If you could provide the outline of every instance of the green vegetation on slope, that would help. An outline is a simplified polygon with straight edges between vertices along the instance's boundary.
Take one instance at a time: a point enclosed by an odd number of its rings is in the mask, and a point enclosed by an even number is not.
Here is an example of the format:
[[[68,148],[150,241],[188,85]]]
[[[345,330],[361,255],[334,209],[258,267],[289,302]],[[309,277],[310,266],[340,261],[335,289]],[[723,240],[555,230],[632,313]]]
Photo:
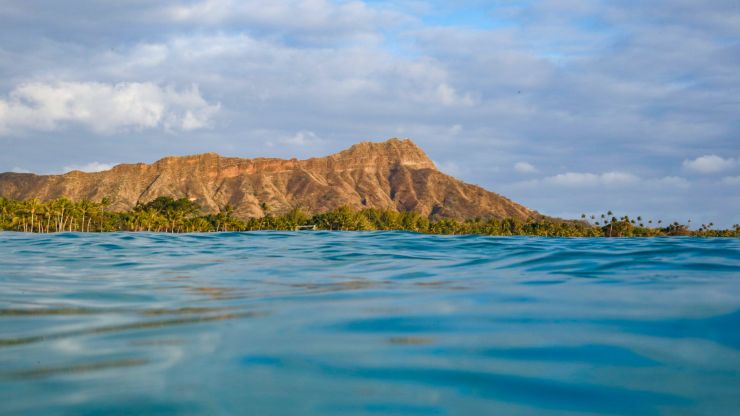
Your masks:
[[[367,231],[376,230],[400,230],[438,234],[473,234],[507,236],[516,235],[574,237],[640,237],[684,235],[714,237],[740,237],[740,224],[729,230],[714,230],[711,223],[696,230],[690,230],[688,225],[674,223],[662,227],[662,221],[645,221],[640,217],[632,218],[625,216],[618,218],[610,212],[597,217],[583,215],[581,221],[568,221],[543,217],[524,221],[513,219],[473,219],[462,221],[447,219],[432,220],[415,212],[401,212],[372,209],[355,210],[347,206],[311,216],[297,208],[284,215],[241,220],[233,216],[233,209],[227,205],[217,214],[202,215],[199,205],[185,198],[179,199],[160,197],[150,202],[138,205],[128,212],[112,212],[107,209],[109,201],[94,202],[87,200],[76,202],[63,198],[42,202],[36,199],[21,201],[0,198],[0,230],[32,232],[108,232],[113,231],[200,232],[272,230],[293,230],[301,226],[313,226],[319,230]]]

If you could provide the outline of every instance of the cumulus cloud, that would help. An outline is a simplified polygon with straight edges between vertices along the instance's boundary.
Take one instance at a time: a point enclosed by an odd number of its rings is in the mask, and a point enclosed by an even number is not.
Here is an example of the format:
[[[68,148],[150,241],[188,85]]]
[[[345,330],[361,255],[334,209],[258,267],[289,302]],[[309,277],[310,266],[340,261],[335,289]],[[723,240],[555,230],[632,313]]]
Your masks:
[[[280,140],[281,143],[293,145],[298,146],[304,146],[316,144],[324,142],[324,141],[313,132],[309,131],[301,131],[291,136]]]
[[[529,163],[520,161],[514,164],[514,170],[520,173],[534,173],[538,172],[538,169],[533,165]]]
[[[76,170],[84,172],[98,172],[102,171],[109,170],[114,167],[118,163],[103,163],[95,161],[82,165],[71,165],[63,167],[63,172],[65,173]]]
[[[575,187],[603,185],[610,186],[615,186],[628,184],[636,182],[641,179],[635,175],[623,172],[613,171],[599,174],[589,173],[569,172],[555,175],[543,179],[544,183],[561,186],[571,186]]]
[[[161,87],[153,83],[121,83],[113,84],[93,82],[58,82],[52,83],[32,82],[16,86],[6,99],[0,99],[0,134],[7,134],[14,130],[56,130],[68,124],[79,124],[99,133],[110,133],[121,130],[163,128],[167,130],[191,130],[206,127],[215,113],[219,108],[219,104],[209,104],[201,95],[197,86],[179,91],[170,86]]]
[[[712,153],[711,155],[705,155],[692,160],[684,160],[683,165],[684,168],[700,173],[706,174],[715,173],[727,170],[736,165],[737,160],[733,158],[723,158]]]

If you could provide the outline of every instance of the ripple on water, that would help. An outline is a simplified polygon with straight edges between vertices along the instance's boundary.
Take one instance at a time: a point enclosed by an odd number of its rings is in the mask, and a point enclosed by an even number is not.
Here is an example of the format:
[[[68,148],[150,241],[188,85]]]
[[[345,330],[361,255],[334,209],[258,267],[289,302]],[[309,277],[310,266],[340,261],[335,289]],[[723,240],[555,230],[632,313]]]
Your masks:
[[[580,239],[423,235],[399,232],[341,233],[323,231],[183,234],[0,234],[0,414],[466,414],[717,414],[740,414],[740,240],[677,238],[635,239]]]

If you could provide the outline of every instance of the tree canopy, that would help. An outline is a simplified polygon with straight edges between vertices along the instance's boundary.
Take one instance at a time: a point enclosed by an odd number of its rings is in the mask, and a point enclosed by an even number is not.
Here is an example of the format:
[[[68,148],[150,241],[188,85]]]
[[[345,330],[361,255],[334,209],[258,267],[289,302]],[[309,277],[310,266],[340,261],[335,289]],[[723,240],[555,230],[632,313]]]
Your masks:
[[[43,202],[36,199],[22,201],[0,198],[0,230],[30,232],[108,232],[112,231],[185,232],[207,232],[273,230],[295,230],[303,225],[320,230],[354,231],[395,230],[437,234],[474,234],[504,236],[520,235],[558,237],[639,237],[688,235],[693,236],[740,237],[740,224],[725,230],[713,230],[713,224],[703,224],[698,230],[690,230],[689,226],[675,222],[662,227],[662,221],[624,216],[617,218],[611,211],[600,215],[582,216],[581,220],[565,220],[543,217],[523,221],[511,218],[470,219],[462,221],[447,218],[432,220],[416,212],[400,212],[393,210],[364,209],[358,210],[345,206],[326,212],[310,215],[297,207],[283,215],[273,216],[266,208],[264,217],[243,219],[235,217],[233,207],[226,205],[218,213],[204,214],[197,203],[185,198],[159,197],[149,202],[137,204],[131,211],[113,212],[107,209],[109,201],[94,202],[89,200],[73,201],[63,198]]]

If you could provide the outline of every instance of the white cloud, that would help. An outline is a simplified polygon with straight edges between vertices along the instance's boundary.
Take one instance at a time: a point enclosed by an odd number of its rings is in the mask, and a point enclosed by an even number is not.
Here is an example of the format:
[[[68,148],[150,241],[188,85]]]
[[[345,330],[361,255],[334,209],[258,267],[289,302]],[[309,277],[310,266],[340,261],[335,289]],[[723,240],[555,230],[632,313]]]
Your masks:
[[[32,173],[31,171],[20,167],[13,167],[15,168],[11,169],[11,172],[16,173]]]
[[[290,137],[280,140],[281,143],[294,145],[301,146],[305,146],[314,144],[318,144],[324,141],[314,133],[310,131],[301,131]]]
[[[600,174],[588,173],[569,172],[545,178],[543,182],[554,185],[565,186],[589,186],[604,185],[608,186],[615,185],[621,185],[633,183],[639,181],[639,177],[629,173],[613,171]]]
[[[733,167],[737,162],[737,160],[733,158],[724,158],[713,154],[711,155],[705,155],[692,160],[684,160],[683,167],[690,170],[706,174],[719,172],[727,170]]]
[[[32,130],[56,130],[68,123],[80,124],[98,133],[108,133],[130,129],[163,128],[167,130],[191,130],[206,127],[220,106],[210,104],[201,96],[197,86],[193,85],[190,89],[178,91],[171,87],[161,87],[153,83],[122,83],[114,84],[91,82],[63,82],[49,83],[33,82],[20,85],[13,90],[6,99],[0,99],[0,134],[7,134],[15,129]]]
[[[740,185],[740,176],[727,176],[729,177],[724,177],[721,182],[727,185]]]
[[[518,162],[514,164],[514,170],[520,173],[536,173],[538,170],[535,166],[529,163],[525,162]]]
[[[63,172],[66,173],[71,171],[78,170],[84,172],[98,172],[108,170],[114,167],[118,163],[102,163],[96,161],[82,165],[72,165],[63,167]]]
[[[447,174],[458,178],[464,175],[468,170],[464,167],[462,167],[458,164],[453,161],[445,161],[441,162],[433,161],[436,167],[437,166],[440,171]]]
[[[458,93],[456,89],[446,83],[443,83],[438,85],[433,95],[437,102],[445,106],[454,107],[469,107],[474,105],[475,101],[469,93],[463,94]]]

